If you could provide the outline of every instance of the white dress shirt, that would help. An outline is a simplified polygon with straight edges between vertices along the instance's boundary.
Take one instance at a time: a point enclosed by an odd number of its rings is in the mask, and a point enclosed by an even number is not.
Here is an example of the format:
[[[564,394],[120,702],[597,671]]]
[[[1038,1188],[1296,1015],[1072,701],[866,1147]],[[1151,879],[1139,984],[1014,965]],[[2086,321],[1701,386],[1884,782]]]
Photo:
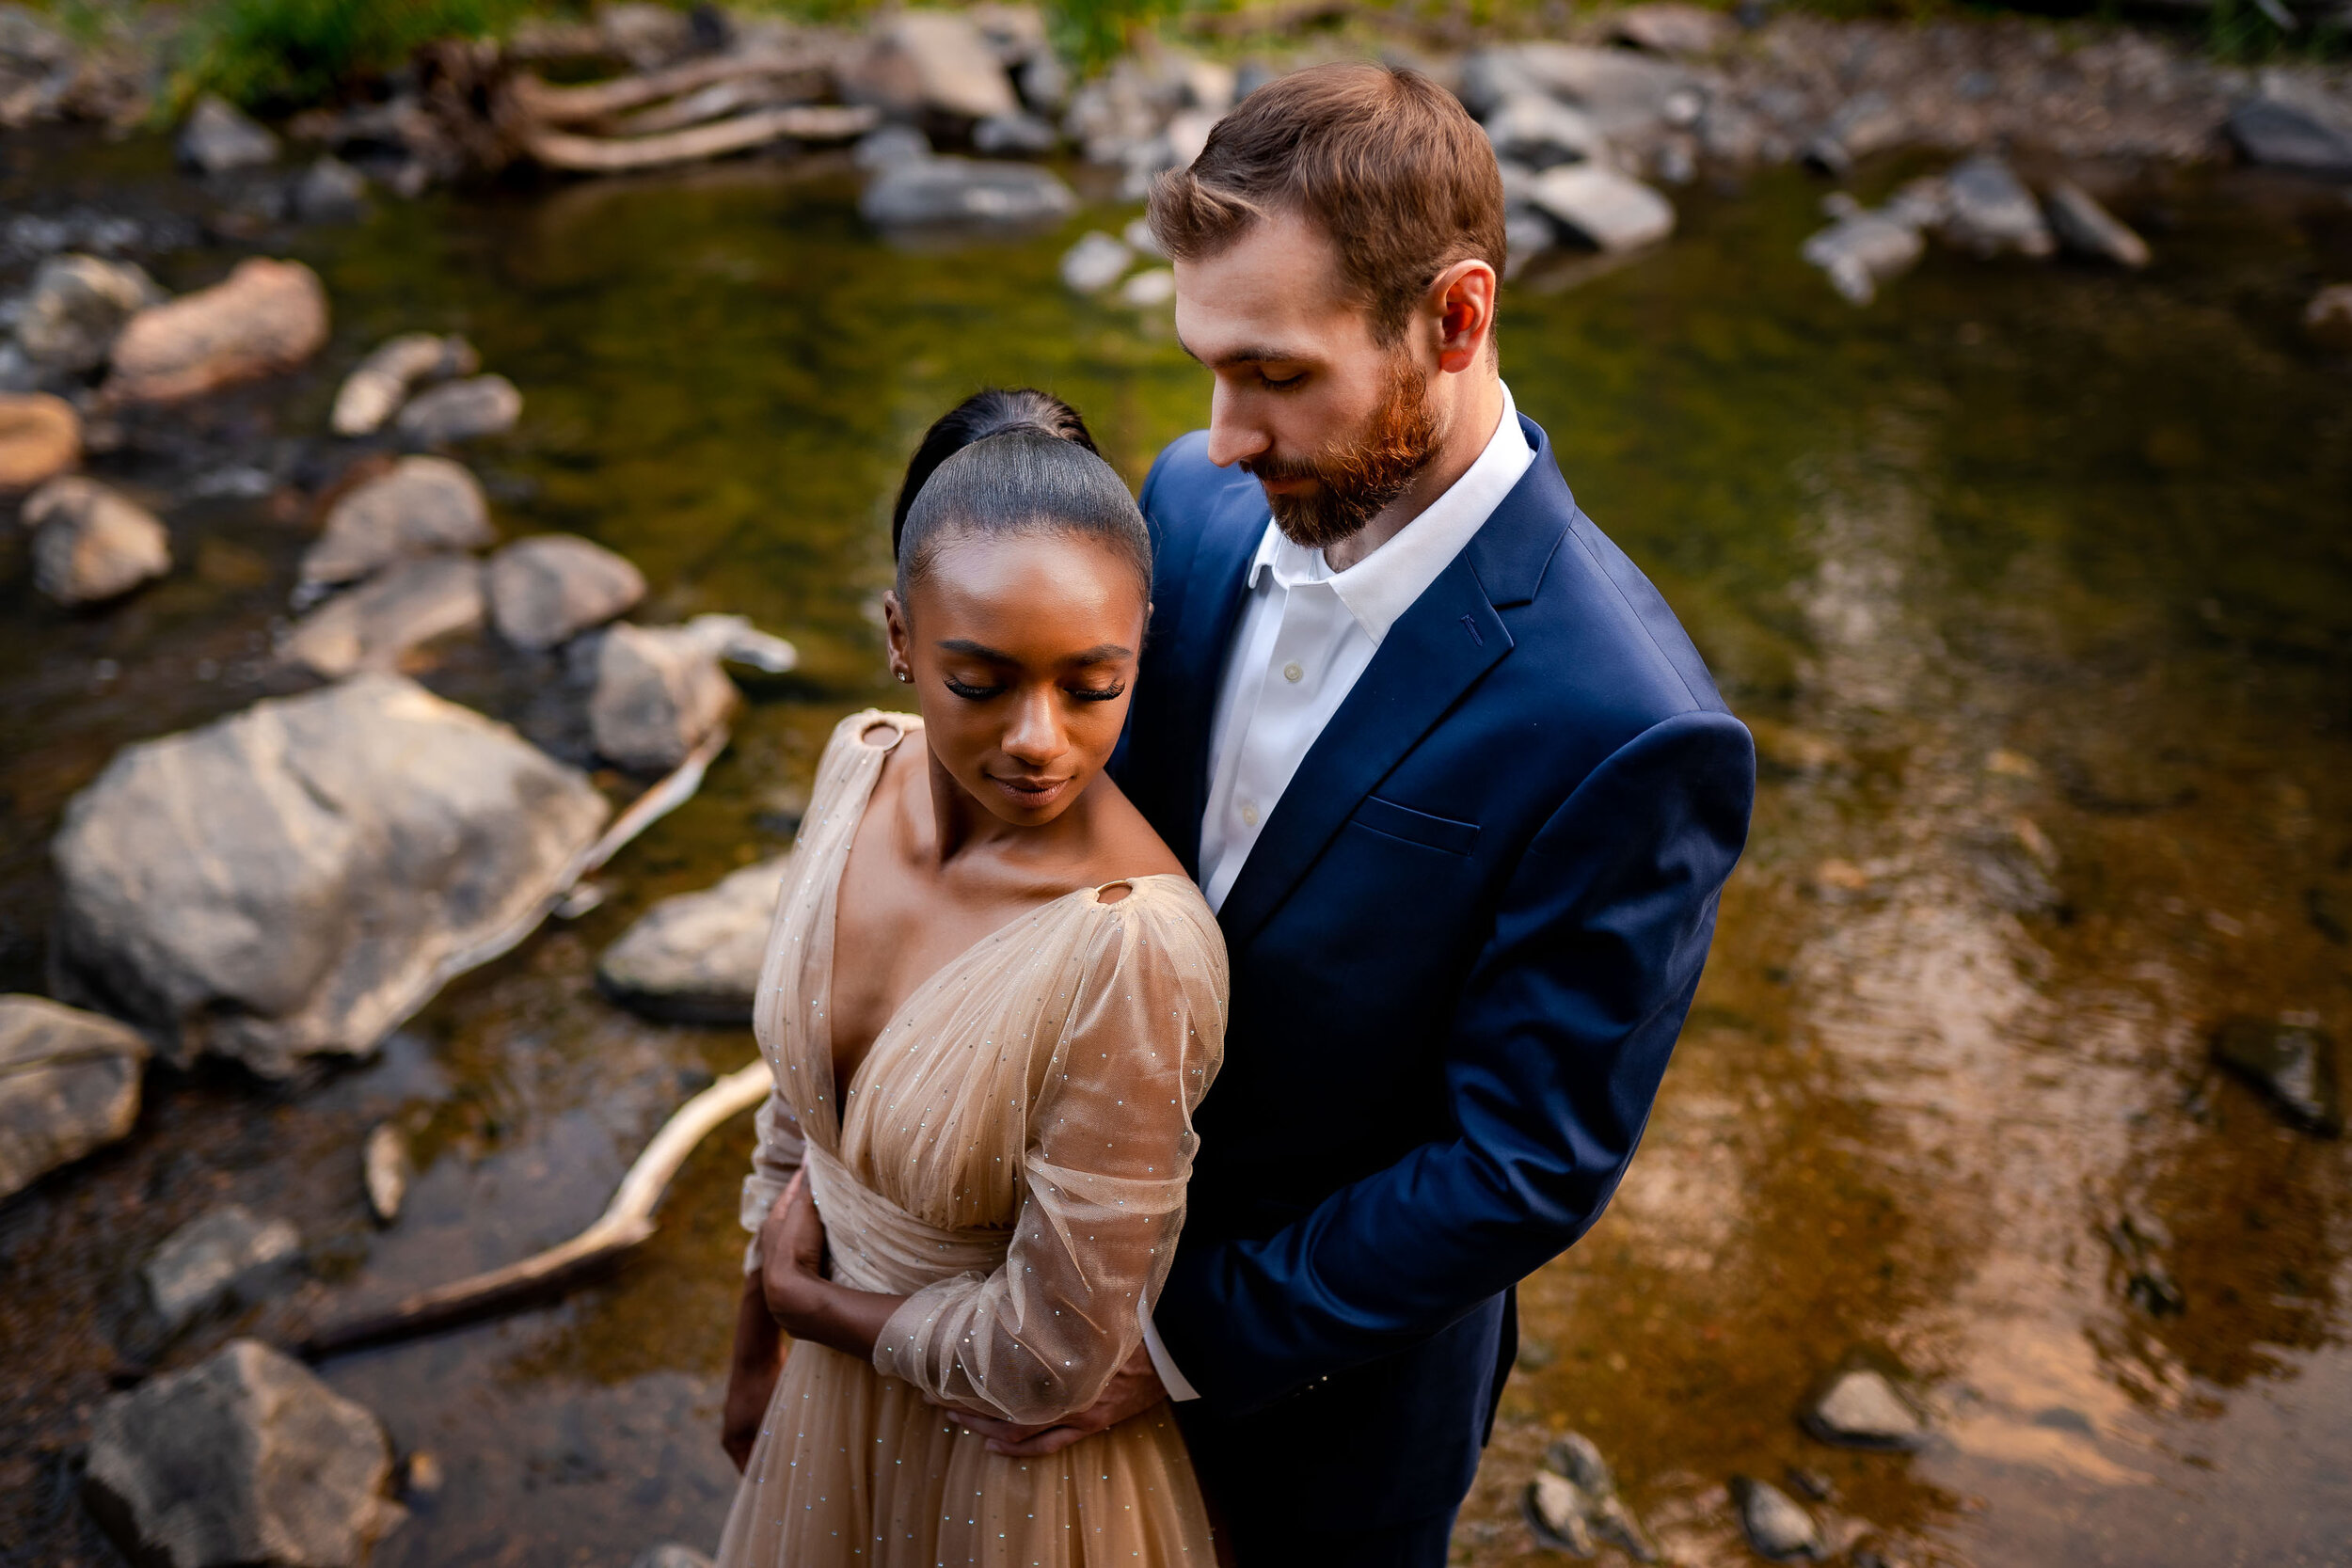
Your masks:
[[[1514,399],[1504,386],[1501,418],[1482,453],[1459,480],[1392,537],[1346,570],[1333,572],[1321,550],[1295,545],[1269,517],[1246,579],[1247,595],[1217,698],[1211,733],[1211,787],[1200,835],[1200,879],[1209,905],[1220,910],[1290,780],[1369,664],[1392,626],[1433,584],[1533,464],[1534,454],[1518,422]],[[1146,1310],[1143,1316],[1144,1346],[1172,1399],[1199,1397],[1167,1353]]]

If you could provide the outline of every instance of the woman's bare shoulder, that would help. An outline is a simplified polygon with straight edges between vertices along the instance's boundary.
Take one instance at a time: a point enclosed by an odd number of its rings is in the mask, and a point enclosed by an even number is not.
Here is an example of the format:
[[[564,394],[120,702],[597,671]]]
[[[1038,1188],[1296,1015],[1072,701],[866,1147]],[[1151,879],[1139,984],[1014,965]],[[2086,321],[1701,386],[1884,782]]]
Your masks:
[[[1093,819],[1090,824],[1088,881],[1097,886],[1131,878],[1185,874],[1183,863],[1107,773],[1098,777],[1089,787],[1089,807]]]

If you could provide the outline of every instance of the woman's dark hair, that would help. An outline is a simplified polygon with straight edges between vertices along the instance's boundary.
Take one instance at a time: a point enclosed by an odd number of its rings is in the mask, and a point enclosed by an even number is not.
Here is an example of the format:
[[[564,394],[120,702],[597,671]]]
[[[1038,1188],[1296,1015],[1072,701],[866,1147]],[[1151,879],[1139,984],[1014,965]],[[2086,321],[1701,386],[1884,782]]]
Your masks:
[[[910,469],[909,488],[895,532],[898,595],[902,605],[946,543],[966,535],[1001,536],[1056,533],[1092,538],[1129,561],[1149,601],[1152,575],[1152,554],[1148,530],[1123,482],[1094,449],[1074,411],[1045,394],[990,392],[977,395],[936,424]],[[1012,405],[1039,417],[1009,420],[942,452],[918,480],[917,471],[948,423],[987,399],[1033,400]],[[1076,434],[1064,434],[1063,419]]]
[[[1029,429],[1073,442],[1089,453],[1098,450],[1078,411],[1061,400],[1036,388],[991,388],[974,394],[934,421],[911,459],[894,510],[891,537],[896,559],[911,507],[927,482],[944,461],[974,441],[1012,429]]]

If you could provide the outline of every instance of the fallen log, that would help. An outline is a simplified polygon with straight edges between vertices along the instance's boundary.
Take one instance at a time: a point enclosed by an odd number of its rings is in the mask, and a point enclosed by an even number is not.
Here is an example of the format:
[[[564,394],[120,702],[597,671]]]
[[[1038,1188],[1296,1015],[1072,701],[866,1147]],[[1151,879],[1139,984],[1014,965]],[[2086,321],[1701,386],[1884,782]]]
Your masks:
[[[516,105],[527,119],[551,125],[585,123],[688,93],[721,82],[760,76],[787,77],[803,74],[820,77],[832,68],[829,55],[810,52],[721,55],[592,84],[558,87],[532,74],[518,74],[509,85]]]
[[[616,137],[633,137],[667,132],[705,123],[740,111],[779,106],[803,101],[807,96],[773,80],[747,77],[715,83],[653,106],[601,123],[597,129]]]
[[[880,124],[880,111],[865,106],[795,105],[755,112],[687,130],[628,139],[599,138],[532,127],[520,136],[524,150],[545,166],[571,171],[603,173],[633,171],[713,158],[783,139],[832,142],[851,140]]]
[[[304,1358],[312,1360],[460,1323],[567,1289],[614,1262],[655,1233],[654,1209],[690,1153],[711,1131],[757,1103],[768,1092],[772,1078],[766,1061],[759,1060],[722,1078],[691,1100],[671,1117],[628,1171],[603,1213],[577,1237],[517,1262],[407,1297],[387,1310],[329,1324],[310,1334],[296,1348]]]

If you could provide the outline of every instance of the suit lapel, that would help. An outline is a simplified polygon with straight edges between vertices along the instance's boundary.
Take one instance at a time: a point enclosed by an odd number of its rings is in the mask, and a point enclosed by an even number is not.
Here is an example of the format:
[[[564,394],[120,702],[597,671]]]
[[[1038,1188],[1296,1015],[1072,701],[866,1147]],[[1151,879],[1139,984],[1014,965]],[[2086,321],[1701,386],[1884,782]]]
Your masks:
[[[1167,757],[1183,760],[1183,778],[1175,799],[1176,841],[1170,846],[1187,868],[1198,874],[1200,831],[1208,795],[1215,708],[1244,597],[1244,576],[1263,533],[1265,518],[1262,502],[1253,520],[1248,506],[1228,504],[1205,526],[1192,562],[1178,587],[1184,598],[1172,609],[1173,638],[1160,679],[1168,683],[1170,745]],[[1254,482],[1243,500],[1259,495]]]

